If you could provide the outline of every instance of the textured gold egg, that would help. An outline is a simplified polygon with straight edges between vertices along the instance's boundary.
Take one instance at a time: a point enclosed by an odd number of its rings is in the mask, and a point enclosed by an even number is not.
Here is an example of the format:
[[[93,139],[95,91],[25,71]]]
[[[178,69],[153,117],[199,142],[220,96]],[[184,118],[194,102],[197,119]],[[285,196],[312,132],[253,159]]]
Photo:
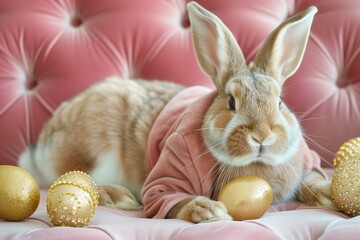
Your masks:
[[[69,172],[61,176],[49,189],[46,204],[49,217],[54,226],[60,226],[83,227],[87,226],[90,222],[95,214],[99,199],[99,193],[96,185],[90,176],[83,172],[79,171],[72,171],[74,172]]]
[[[336,169],[332,180],[331,191],[332,198],[335,204],[342,210],[346,213],[352,216],[356,216],[360,214],[360,155],[351,157],[342,162]]]
[[[37,183],[33,177],[27,172],[21,168],[15,166],[5,165],[0,165],[0,218],[10,221],[20,221],[25,219],[33,214],[37,208],[39,204],[40,200],[40,192],[39,187]]]
[[[218,200],[224,203],[229,213],[234,219],[239,221],[241,220],[256,219],[261,217],[265,213],[266,213],[272,203],[273,199],[273,194],[271,186],[263,179],[255,176],[242,176],[231,181],[224,186],[221,190],[219,194]]]
[[[360,156],[360,137],[356,137],[358,138],[354,138],[347,141],[341,146],[337,152],[333,161],[334,167],[336,167],[343,162],[352,157]]]

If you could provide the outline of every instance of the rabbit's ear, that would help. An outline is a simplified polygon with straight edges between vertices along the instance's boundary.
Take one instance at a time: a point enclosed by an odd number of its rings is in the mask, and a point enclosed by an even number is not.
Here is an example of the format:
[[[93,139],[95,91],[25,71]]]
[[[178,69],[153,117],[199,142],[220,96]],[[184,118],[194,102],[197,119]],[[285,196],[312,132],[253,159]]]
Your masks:
[[[313,6],[300,13],[286,20],[275,29],[269,36],[256,56],[254,63],[254,67],[257,68],[273,77],[283,84],[285,80],[294,74],[298,68],[302,60],[310,33],[310,30],[313,19],[317,11],[316,7]]]
[[[218,90],[224,89],[226,81],[231,75],[244,69],[246,69],[246,63],[243,54],[238,45],[236,40],[230,31],[222,22],[219,18],[202,7],[195,2],[191,2],[187,5],[188,7],[193,37],[194,46],[198,62],[204,72],[212,78]]]

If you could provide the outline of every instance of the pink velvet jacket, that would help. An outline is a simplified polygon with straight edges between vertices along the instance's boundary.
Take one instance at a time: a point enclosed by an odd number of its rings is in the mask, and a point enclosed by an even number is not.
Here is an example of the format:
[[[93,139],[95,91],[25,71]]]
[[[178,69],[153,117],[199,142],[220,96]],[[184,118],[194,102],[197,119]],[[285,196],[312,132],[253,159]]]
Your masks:
[[[159,218],[164,218],[168,212],[173,206],[191,195],[211,196],[212,192],[212,185],[215,179],[218,164],[207,149],[202,139],[201,129],[204,116],[208,108],[216,96],[216,92],[204,87],[191,87],[182,91],[173,98],[165,107],[158,117],[150,133],[148,144],[147,159],[147,168],[150,173],[145,183],[142,194],[145,215],[148,217]],[[320,161],[320,157],[313,151],[309,149],[304,139],[302,139],[301,147],[304,160],[304,171],[305,173],[316,167],[321,172]]]

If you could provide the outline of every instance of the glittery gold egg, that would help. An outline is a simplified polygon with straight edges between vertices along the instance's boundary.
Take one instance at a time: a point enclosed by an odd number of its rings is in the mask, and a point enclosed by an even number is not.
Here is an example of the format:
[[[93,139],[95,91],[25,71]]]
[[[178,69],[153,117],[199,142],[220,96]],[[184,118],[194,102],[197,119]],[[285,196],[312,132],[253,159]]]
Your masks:
[[[331,188],[331,192],[332,198],[335,204],[342,210],[346,213],[352,216],[356,216],[360,214],[360,155],[349,158],[344,161],[336,168],[332,181]]]
[[[27,172],[21,168],[15,166],[5,165],[0,165],[0,218],[10,221],[20,221],[32,215],[38,207],[40,199],[40,192],[39,187],[37,183],[33,177]]]
[[[267,212],[273,200],[273,194],[271,186],[263,179],[255,176],[242,176],[231,181],[224,186],[220,191],[219,195],[218,200],[224,203],[229,213],[234,219],[239,221],[242,220],[255,219],[260,218],[263,214]]]
[[[99,193],[96,185],[90,176],[83,172],[79,171],[72,171],[74,172],[69,172],[61,176],[49,189],[46,204],[49,217],[54,226],[60,226],[83,227],[87,226],[90,222],[95,214],[99,199]]]
[[[360,137],[358,137],[349,140],[342,145],[337,152],[333,161],[334,167],[336,167],[340,164],[345,161],[349,158],[357,156],[360,156]]]

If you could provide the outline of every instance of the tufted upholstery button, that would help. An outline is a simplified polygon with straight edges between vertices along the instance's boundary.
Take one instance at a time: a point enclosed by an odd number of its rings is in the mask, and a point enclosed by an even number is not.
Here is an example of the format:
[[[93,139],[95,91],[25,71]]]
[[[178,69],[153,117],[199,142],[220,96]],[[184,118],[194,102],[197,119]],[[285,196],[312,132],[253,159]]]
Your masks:
[[[181,20],[181,24],[183,28],[189,28],[190,26],[190,20],[188,16],[188,12],[186,12],[183,16]]]
[[[81,18],[77,17],[73,17],[71,20],[71,26],[76,27],[77,27],[81,26],[83,22]]]
[[[26,89],[31,90],[33,89],[38,85],[38,81],[34,80],[36,79],[31,79],[31,80],[26,82]]]
[[[183,28],[189,28],[190,26],[190,22],[189,18],[186,17],[185,19],[185,17],[183,18],[181,23]]]

